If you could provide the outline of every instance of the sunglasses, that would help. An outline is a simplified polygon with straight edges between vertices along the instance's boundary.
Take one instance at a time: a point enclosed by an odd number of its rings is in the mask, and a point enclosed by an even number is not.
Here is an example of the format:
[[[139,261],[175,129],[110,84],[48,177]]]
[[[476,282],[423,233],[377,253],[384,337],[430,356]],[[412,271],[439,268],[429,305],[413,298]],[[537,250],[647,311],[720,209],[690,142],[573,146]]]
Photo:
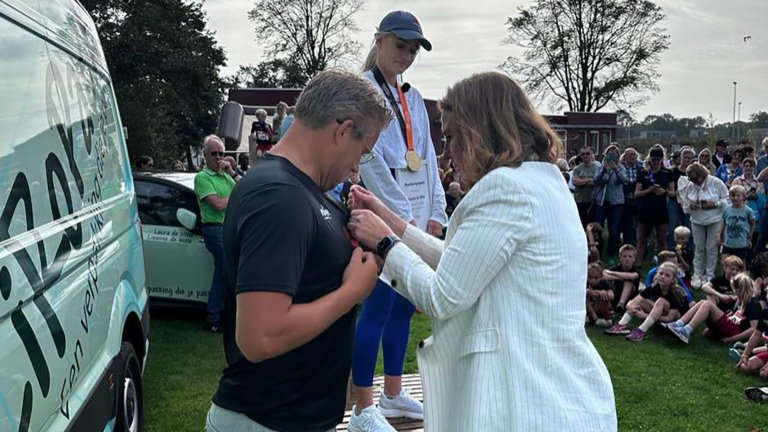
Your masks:
[[[594,153],[589,153],[589,152],[587,153],[581,153],[581,155],[582,157],[587,156],[592,156],[593,154]]]
[[[213,157],[223,157],[225,156],[225,152],[220,152],[212,151],[214,152],[209,152],[209,155]]]
[[[659,158],[650,158],[651,163],[652,162],[656,162],[657,163],[661,161],[663,159]]]

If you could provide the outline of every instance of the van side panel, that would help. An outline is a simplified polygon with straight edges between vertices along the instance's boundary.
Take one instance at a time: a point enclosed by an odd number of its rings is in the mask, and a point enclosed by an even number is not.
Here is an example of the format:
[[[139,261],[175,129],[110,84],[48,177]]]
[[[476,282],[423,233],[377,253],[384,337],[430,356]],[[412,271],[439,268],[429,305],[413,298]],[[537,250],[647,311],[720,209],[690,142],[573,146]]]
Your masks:
[[[67,46],[53,18],[46,18],[48,42],[33,30],[33,26],[0,0],[0,45],[3,67],[0,71],[0,92],[5,101],[0,106],[0,303],[0,403],[0,431],[65,430],[78,415],[87,415],[82,409],[109,372],[120,347],[124,321],[131,312],[143,318],[146,306],[142,247],[134,193],[122,130],[109,78],[100,66],[84,62],[94,53],[94,46],[76,38]],[[92,24],[81,27],[73,20],[79,13],[65,16],[73,26],[90,35],[101,54]],[[40,0],[40,7],[55,5],[81,8],[74,2]],[[82,53],[64,50],[82,45]]]

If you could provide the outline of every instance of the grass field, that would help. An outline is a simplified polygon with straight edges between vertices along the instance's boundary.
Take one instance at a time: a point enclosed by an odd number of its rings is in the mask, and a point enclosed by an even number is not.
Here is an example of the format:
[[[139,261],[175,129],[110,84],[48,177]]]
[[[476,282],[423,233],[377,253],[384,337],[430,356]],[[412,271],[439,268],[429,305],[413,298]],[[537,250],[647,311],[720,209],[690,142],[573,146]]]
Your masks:
[[[734,372],[735,363],[728,358],[725,345],[705,339],[698,332],[688,347],[658,329],[653,330],[646,341],[632,343],[622,338],[603,335],[601,329],[590,327],[587,332],[609,368],[614,386],[620,427],[621,431],[768,431],[768,405],[756,405],[743,397],[743,388],[762,384],[757,378],[742,376]],[[150,351],[145,374],[145,406],[147,430],[151,432],[200,432],[224,362],[221,335],[210,334],[201,330],[198,316],[187,311],[159,310],[153,309]],[[418,342],[430,334],[430,323],[424,316],[416,315],[406,360],[406,373],[417,372],[415,353]],[[380,360],[377,374],[382,373]]]

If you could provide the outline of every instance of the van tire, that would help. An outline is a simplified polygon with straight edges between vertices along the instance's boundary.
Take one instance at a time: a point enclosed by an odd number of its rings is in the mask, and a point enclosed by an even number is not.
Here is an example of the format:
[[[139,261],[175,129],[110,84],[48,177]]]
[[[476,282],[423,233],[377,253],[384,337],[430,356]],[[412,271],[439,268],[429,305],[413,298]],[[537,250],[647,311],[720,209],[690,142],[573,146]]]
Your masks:
[[[116,411],[115,432],[144,432],[143,387],[140,364],[134,348],[130,342],[123,341],[117,361],[116,373],[117,377]]]

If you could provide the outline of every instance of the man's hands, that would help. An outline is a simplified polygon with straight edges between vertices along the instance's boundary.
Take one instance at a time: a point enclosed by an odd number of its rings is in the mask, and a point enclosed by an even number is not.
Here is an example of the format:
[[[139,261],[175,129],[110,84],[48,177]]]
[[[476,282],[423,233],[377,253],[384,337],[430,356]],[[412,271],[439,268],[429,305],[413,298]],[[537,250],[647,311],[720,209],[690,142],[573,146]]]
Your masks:
[[[354,298],[356,303],[365,299],[373,289],[379,274],[380,268],[380,262],[374,254],[370,252],[365,252],[360,248],[356,248],[353,252],[348,265],[345,270],[342,280],[342,287]]]

